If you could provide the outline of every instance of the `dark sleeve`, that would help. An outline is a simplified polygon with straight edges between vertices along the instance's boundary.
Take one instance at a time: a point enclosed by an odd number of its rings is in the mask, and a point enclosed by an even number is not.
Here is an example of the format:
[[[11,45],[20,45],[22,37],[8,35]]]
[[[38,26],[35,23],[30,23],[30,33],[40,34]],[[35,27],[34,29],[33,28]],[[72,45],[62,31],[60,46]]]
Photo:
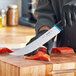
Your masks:
[[[38,3],[37,7],[36,12],[38,15],[38,19],[35,27],[36,33],[38,32],[39,28],[46,25],[47,26],[51,28],[54,23],[55,25],[56,20],[55,15],[51,2],[51,0],[50,1],[49,3],[49,0],[39,0]]]

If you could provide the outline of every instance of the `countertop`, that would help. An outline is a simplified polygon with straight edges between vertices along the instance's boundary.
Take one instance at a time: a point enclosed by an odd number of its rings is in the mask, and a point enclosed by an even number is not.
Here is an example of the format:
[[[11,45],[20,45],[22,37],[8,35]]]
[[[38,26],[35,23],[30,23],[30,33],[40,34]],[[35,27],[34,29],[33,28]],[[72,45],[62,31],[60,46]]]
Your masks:
[[[13,46],[18,47],[23,47],[31,38],[35,36],[35,29],[33,28],[22,26],[18,25],[20,26],[12,27],[6,27],[0,28],[0,45],[7,45],[7,47],[15,47]]]

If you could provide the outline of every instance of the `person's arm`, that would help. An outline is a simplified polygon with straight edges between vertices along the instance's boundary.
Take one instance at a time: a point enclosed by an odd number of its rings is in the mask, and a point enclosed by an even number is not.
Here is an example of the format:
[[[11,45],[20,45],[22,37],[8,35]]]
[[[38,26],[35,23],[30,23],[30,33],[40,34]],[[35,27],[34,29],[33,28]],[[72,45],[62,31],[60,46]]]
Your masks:
[[[47,28],[47,30],[51,28],[53,24],[54,25],[56,22],[56,17],[52,6],[51,1],[47,0],[39,0],[38,3],[36,11],[37,15],[38,13],[38,18],[35,28],[37,34],[40,29],[42,30],[46,30]],[[43,29],[43,27],[44,27],[44,28]],[[46,28],[45,29],[45,27],[46,27]]]
[[[51,2],[48,1],[50,0],[39,0],[36,12],[38,14],[38,18],[35,29],[36,31],[36,36],[31,39],[27,44],[27,45],[32,42],[38,38],[46,32],[54,25],[56,21],[55,14],[53,10],[53,8]],[[50,55],[52,50],[53,44],[53,40],[49,40],[48,42],[43,45],[44,46],[47,48],[47,54],[49,54]],[[32,52],[26,55],[32,55],[37,54],[35,53],[39,50],[36,50]]]
[[[63,6],[62,13],[62,19],[61,17],[63,26],[67,27],[65,26],[67,26],[71,27],[70,26],[72,27],[73,26],[73,22],[76,22],[76,0],[73,0]]]

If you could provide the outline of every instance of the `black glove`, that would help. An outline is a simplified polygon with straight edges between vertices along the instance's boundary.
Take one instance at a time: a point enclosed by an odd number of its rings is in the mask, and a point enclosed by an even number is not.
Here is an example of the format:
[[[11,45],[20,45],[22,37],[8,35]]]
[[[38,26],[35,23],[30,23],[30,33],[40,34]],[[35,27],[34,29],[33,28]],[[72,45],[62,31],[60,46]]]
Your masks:
[[[50,55],[52,50],[53,42],[53,40],[48,41],[46,44],[42,45],[45,46],[47,49],[47,54],[49,54]],[[46,30],[42,30],[44,31],[41,31],[34,37],[25,45],[27,45],[35,40],[46,32],[48,31]],[[36,52],[39,50],[36,50],[32,52],[25,55],[29,55],[28,56],[36,54]],[[30,50],[31,50],[31,49],[30,48]]]
[[[66,28],[66,24],[68,24],[68,26],[72,26],[73,21],[76,21],[76,0],[74,0],[70,2],[65,5],[62,10],[62,23]]]

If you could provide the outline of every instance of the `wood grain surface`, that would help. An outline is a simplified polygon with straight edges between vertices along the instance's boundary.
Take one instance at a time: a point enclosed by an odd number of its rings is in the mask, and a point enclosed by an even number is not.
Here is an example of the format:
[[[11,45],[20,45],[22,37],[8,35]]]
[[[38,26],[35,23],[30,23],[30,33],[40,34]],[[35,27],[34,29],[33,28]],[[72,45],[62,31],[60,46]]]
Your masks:
[[[47,61],[33,60],[24,59],[23,56],[14,56],[6,54],[1,54],[0,57],[0,76],[76,76],[76,72],[75,74],[76,70],[76,54],[51,54],[50,59],[51,57],[51,61],[49,62]]]
[[[20,45],[21,47],[21,45],[24,46],[34,35],[35,37],[35,32],[34,28],[31,28],[23,26],[19,26],[15,27],[6,27],[0,28],[0,44],[7,44],[9,46],[13,46],[11,47],[16,46]]]
[[[45,61],[31,60],[24,59],[23,56],[14,56],[7,54],[0,54],[0,76],[76,76],[76,54],[58,54],[52,53],[50,57],[51,59],[51,61],[49,62]],[[6,44],[11,47],[11,46],[13,47],[17,46],[15,47],[19,46],[17,47],[24,46],[21,44],[24,44],[28,42],[35,34],[35,30],[32,28],[30,28],[22,26],[17,26],[19,27],[5,27],[0,29],[0,44]]]

